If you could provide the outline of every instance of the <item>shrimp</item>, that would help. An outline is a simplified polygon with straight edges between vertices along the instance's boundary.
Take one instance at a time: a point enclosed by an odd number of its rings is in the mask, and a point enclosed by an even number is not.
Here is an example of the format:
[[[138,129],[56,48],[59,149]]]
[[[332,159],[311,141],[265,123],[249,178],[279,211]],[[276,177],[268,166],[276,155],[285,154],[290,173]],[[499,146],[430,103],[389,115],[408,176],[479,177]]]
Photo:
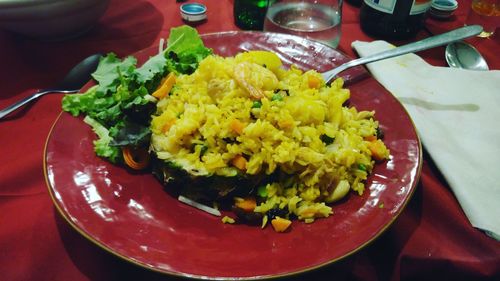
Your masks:
[[[252,98],[256,99],[260,99],[265,97],[264,92],[266,90],[274,90],[277,86],[279,82],[278,79],[274,73],[268,69],[255,63],[249,62],[241,62],[234,67],[234,71],[233,75],[239,86],[245,89],[249,93]]]

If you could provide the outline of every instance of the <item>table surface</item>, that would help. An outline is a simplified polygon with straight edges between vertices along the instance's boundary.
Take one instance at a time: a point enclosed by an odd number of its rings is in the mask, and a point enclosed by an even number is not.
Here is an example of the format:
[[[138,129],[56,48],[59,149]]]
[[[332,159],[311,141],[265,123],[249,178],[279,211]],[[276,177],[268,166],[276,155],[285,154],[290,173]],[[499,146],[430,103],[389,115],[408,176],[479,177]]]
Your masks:
[[[49,130],[60,112],[61,95],[48,95],[0,122],[0,134],[1,152],[6,158],[0,169],[0,280],[172,280],[176,278],[149,271],[126,262],[108,253],[91,243],[69,226],[57,212],[48,194],[43,171],[43,150]],[[500,243],[490,238],[470,225],[449,187],[425,151],[421,176],[416,192],[404,211],[392,226],[373,243],[351,256],[334,264],[290,278],[294,280],[322,280],[326,279],[347,280],[491,280],[500,278]],[[166,38],[171,27],[183,24],[179,12],[179,4],[172,0],[116,0],[111,2],[107,12],[94,28],[78,38],[61,42],[39,42],[0,30],[0,86],[0,109],[39,89],[53,85],[75,64],[92,53],[113,51],[119,56],[125,56],[158,43],[161,38]],[[208,7],[208,20],[196,27],[200,33],[238,30],[233,21],[232,0],[199,0]],[[359,29],[359,8],[345,4],[343,9],[342,36],[338,49],[352,57],[357,57],[350,46],[353,40],[374,41]],[[418,34],[418,39],[463,25],[470,0],[461,1],[455,16],[446,21],[427,19],[425,29]],[[500,36],[487,39],[476,38],[469,40],[484,55],[492,69],[500,69]],[[444,47],[418,53],[432,65],[445,66]],[[405,42],[391,42],[397,45]]]

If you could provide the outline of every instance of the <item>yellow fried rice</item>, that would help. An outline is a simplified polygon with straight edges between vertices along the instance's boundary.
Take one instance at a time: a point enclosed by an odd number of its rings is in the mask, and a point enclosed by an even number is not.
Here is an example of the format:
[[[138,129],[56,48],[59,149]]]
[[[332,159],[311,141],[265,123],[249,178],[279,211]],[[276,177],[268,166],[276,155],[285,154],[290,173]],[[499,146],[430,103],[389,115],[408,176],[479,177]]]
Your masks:
[[[378,123],[374,118],[374,112],[360,111],[353,107],[343,106],[350,96],[350,90],[343,88],[343,80],[337,79],[328,87],[319,73],[313,70],[304,72],[293,66],[285,70],[276,54],[262,51],[240,53],[234,57],[207,56],[192,75],[179,75],[169,96],[157,102],[157,111],[151,123],[152,137],[152,149],[159,159],[178,163],[189,173],[196,176],[230,176],[236,171],[250,175],[264,174],[269,175],[278,170],[290,175],[291,181],[267,183],[265,200],[259,203],[253,212],[264,213],[275,207],[285,208],[299,219],[311,223],[315,218],[328,217],[332,212],[331,203],[344,197],[351,190],[361,195],[365,189],[364,184],[375,163],[367,139],[376,135]],[[242,156],[245,163],[243,167],[235,164],[234,159]],[[390,152],[383,146],[385,159]]]

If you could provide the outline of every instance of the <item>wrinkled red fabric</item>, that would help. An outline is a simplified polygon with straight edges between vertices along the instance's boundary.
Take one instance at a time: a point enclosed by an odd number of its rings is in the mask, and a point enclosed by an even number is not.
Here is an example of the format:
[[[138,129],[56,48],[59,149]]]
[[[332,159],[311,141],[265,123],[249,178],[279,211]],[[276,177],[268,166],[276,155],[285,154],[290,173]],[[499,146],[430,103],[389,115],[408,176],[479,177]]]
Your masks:
[[[175,278],[146,270],[119,259],[96,246],[71,228],[57,212],[48,194],[43,171],[43,151],[47,135],[60,110],[61,95],[48,95],[0,122],[0,149],[3,161],[0,167],[0,280],[171,280]],[[500,280],[500,243],[471,226],[457,202],[451,190],[434,165],[429,155],[425,154],[420,182],[412,199],[395,223],[373,243],[346,259],[320,269],[288,278],[294,280]],[[159,43],[160,38],[166,38],[171,27],[183,24],[179,12],[180,3],[172,0],[113,0],[103,17],[90,31],[75,39],[58,42],[41,42],[0,30],[0,109],[38,89],[53,85],[77,62],[95,52],[114,52],[121,57]],[[208,8],[208,20],[196,26],[200,33],[238,30],[233,21],[232,0],[201,0]],[[345,4],[343,10],[342,33],[339,49],[350,56],[356,57],[350,45],[353,40],[374,40],[359,29],[359,8]],[[459,9],[450,20],[443,21],[428,19],[426,25],[427,29],[419,32],[418,39],[463,25],[470,0],[459,1]],[[492,69],[500,69],[500,35],[493,38],[469,40],[482,52]],[[445,66],[444,47],[418,53],[432,65]],[[391,42],[398,45],[406,42]]]

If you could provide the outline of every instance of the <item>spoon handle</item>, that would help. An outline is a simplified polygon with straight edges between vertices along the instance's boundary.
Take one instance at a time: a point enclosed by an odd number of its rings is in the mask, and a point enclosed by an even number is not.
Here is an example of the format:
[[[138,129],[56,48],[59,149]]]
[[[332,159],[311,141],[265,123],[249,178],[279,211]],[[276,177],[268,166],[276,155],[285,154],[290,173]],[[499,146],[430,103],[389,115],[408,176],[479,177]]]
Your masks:
[[[24,105],[48,93],[72,93],[77,91],[75,90],[41,90],[31,95],[26,97],[7,107],[1,110],[0,111],[0,119],[1,119],[13,112]]]
[[[472,25],[463,27],[441,34],[408,44],[388,50],[368,56],[349,61],[333,69],[322,74],[328,84],[337,74],[351,67],[381,60],[398,56],[409,53],[421,51],[464,39],[474,36],[482,32],[482,26],[478,25]]]
[[[1,119],[9,114],[13,112],[22,106],[37,98],[41,95],[43,95],[43,92],[38,92],[34,94],[26,97],[7,107],[1,110],[0,111],[0,119]]]

